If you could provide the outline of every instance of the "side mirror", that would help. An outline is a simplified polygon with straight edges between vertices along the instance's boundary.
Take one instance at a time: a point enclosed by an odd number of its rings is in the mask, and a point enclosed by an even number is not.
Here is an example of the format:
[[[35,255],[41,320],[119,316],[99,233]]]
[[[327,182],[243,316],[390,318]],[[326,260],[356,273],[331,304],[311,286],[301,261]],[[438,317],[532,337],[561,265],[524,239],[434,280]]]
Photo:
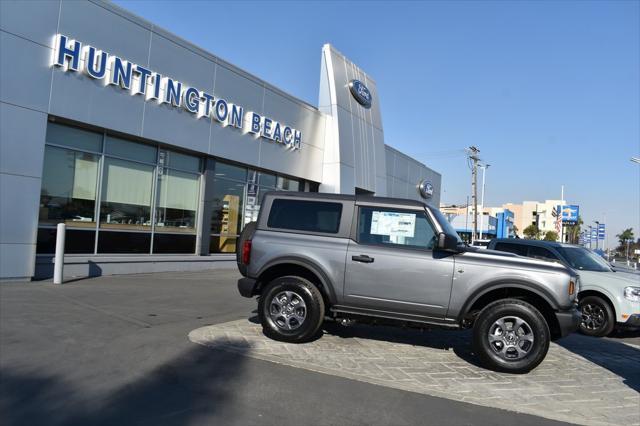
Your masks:
[[[438,234],[437,250],[458,252],[458,239],[451,235],[442,232]]]

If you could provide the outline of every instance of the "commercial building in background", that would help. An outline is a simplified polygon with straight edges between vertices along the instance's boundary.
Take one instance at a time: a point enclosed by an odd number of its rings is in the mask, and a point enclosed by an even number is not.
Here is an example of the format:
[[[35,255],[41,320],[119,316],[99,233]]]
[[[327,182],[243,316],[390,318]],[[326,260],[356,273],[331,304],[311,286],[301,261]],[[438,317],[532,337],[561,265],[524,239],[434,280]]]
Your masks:
[[[558,214],[564,214],[564,226],[576,222],[567,217],[568,212],[558,212],[559,207],[564,206],[559,210],[563,210],[570,207],[572,212],[577,220],[578,213],[577,206],[569,205],[566,200],[545,200],[544,202],[530,201],[525,201],[521,204],[517,204],[511,203],[503,204],[502,208],[512,211],[514,215],[514,223],[517,230],[517,234],[520,238],[524,237],[524,229],[531,225],[536,225],[543,235],[549,231],[559,232],[558,223]]]
[[[514,225],[514,214],[510,210],[503,208],[495,208],[478,206],[478,211],[482,213],[482,221],[478,215],[478,233],[475,238],[489,239],[494,238],[510,238],[515,237],[513,225]],[[471,238],[473,231],[473,215],[471,206],[452,206],[440,205],[440,210],[453,226],[464,241],[471,242]]]
[[[264,191],[316,191],[353,194],[358,193],[421,199],[437,207],[440,199],[441,175],[385,144],[378,89],[372,78],[329,44],[321,49],[319,106],[310,105],[190,43],[110,3],[99,0],[73,1],[0,1],[0,279],[50,276],[58,222],[67,225],[65,270],[67,275],[101,274],[210,268],[233,259],[237,237],[246,223],[256,219]]]

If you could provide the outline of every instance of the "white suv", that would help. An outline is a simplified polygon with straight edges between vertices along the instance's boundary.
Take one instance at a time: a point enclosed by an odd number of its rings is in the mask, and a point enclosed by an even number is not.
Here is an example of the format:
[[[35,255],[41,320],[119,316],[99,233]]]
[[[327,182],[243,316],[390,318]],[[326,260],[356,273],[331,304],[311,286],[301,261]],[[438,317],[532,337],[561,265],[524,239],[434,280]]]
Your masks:
[[[546,241],[517,239],[495,239],[490,242],[488,249],[510,252],[519,255],[562,263],[579,273],[581,285],[578,296],[582,315],[580,330],[583,334],[599,337],[609,335],[617,325],[621,326],[640,327],[640,274],[629,272],[616,271],[604,259],[593,252],[581,246]]]

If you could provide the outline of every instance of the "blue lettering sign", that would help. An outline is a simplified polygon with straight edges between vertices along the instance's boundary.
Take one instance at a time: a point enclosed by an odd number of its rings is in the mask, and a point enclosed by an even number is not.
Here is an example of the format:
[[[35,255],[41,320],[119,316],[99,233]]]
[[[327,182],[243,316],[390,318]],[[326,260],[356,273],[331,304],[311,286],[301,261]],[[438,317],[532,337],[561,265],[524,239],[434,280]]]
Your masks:
[[[86,46],[82,49],[85,50],[85,54],[83,55],[85,59],[85,67],[87,74],[93,78],[97,79],[101,79],[105,77],[107,65],[107,52],[97,51],[94,47]],[[97,68],[96,67],[96,58],[98,63]],[[98,52],[98,58],[95,57]]]
[[[224,127],[228,124],[234,127],[288,146],[294,149],[301,148],[301,131],[280,123],[271,118],[252,112],[248,113],[245,128],[245,116],[243,107],[222,99],[217,99],[212,95],[185,84],[177,80],[162,75],[151,70],[89,45],[85,45],[62,34],[56,34],[54,42],[54,50],[52,58],[52,66],[59,67],[64,71],[72,71],[86,73],[90,78],[99,79],[108,78],[107,83],[129,91],[131,95],[141,94],[145,96],[145,100],[155,99],[160,103],[166,103],[174,107],[182,106],[199,118],[203,116],[221,122]],[[365,86],[361,83],[352,89],[362,97],[371,97]]]
[[[194,87],[189,87],[184,93],[184,105],[187,110],[193,113],[198,113],[200,95],[197,89],[193,88]]]
[[[255,113],[252,113],[251,125],[249,131],[254,134],[256,134],[260,132],[261,125],[261,116]]]
[[[74,40],[69,40],[65,35],[57,35],[55,43],[55,60],[54,65],[61,66],[65,66],[65,61],[68,57],[70,60],[68,68],[74,71],[78,71],[80,61],[81,43]],[[71,46],[69,49],[68,42]]]
[[[244,111],[242,107],[234,104],[231,104],[231,109],[230,124],[235,127],[237,128],[241,128],[242,127]]]
[[[110,58],[111,62],[110,70],[111,68],[111,76],[109,84],[115,85],[119,85],[121,88],[128,89],[130,88],[132,76],[132,67],[131,63],[127,62],[116,56]]]
[[[181,106],[181,99],[182,83],[175,81],[170,78],[166,78],[165,94],[165,98],[164,102],[172,104],[174,106]]]
[[[138,75],[139,73],[139,81],[138,88],[136,93],[141,94],[145,94],[146,92],[147,78],[151,75],[151,71],[139,65],[136,65],[134,70]]]
[[[272,139],[271,130],[272,120],[269,118],[265,117],[263,121],[263,130],[262,135],[268,139]]]

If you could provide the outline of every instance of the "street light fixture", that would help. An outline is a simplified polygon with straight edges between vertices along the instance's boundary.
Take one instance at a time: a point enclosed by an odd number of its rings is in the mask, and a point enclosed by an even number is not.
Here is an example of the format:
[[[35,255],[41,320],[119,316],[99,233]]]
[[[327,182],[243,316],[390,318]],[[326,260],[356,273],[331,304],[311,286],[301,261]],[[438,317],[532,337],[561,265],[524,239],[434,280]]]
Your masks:
[[[630,161],[631,160],[633,162],[640,164],[640,157],[631,157]]]

